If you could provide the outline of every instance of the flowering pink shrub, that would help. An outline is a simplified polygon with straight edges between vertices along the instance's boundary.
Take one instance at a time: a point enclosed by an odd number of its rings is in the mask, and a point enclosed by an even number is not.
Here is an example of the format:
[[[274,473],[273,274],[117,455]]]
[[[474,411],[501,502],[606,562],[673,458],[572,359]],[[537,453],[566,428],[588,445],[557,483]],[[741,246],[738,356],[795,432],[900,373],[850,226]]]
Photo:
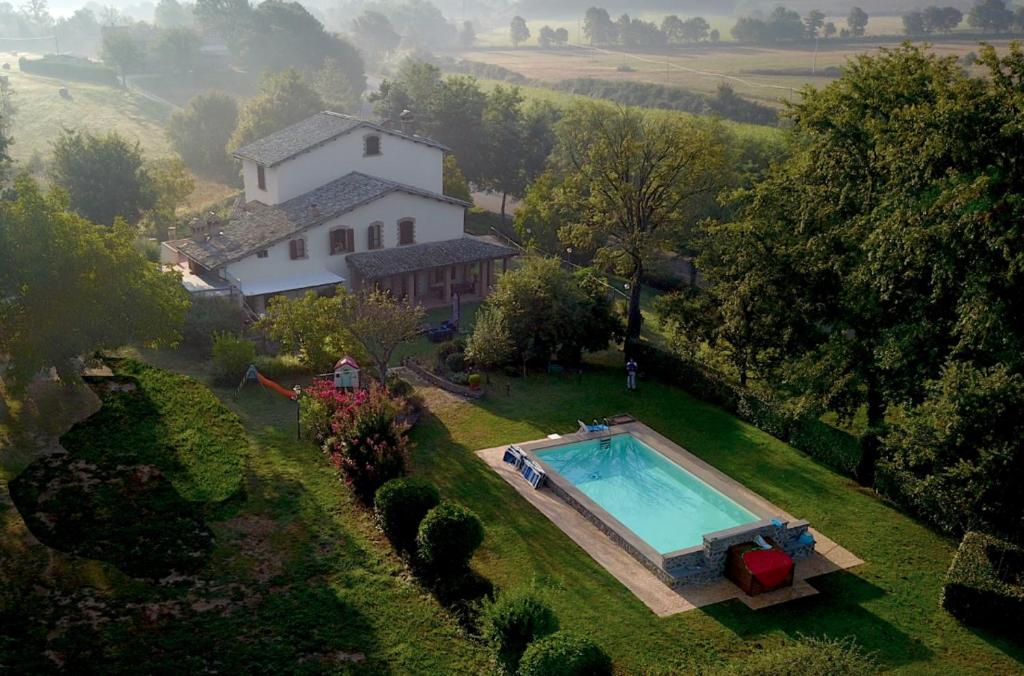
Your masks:
[[[350,394],[336,390],[329,381],[316,381],[307,391],[308,396],[303,400],[303,417],[310,434],[322,447],[334,466],[339,469],[358,497],[367,503],[372,501],[376,489],[388,480],[404,475],[408,452],[407,427],[397,422],[396,417],[405,404],[402,400],[392,397],[386,388],[376,384],[369,389]]]

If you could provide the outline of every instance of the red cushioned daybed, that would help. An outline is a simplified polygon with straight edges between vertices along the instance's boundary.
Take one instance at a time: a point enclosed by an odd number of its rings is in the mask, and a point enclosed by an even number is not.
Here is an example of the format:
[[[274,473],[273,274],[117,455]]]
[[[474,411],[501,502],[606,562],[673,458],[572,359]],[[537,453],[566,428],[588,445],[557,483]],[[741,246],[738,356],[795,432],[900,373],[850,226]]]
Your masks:
[[[769,538],[764,539],[772,545],[772,549],[762,549],[752,542],[743,543],[731,546],[728,550],[726,568],[726,576],[746,593],[752,596],[793,585],[794,564],[792,558],[780,548]]]

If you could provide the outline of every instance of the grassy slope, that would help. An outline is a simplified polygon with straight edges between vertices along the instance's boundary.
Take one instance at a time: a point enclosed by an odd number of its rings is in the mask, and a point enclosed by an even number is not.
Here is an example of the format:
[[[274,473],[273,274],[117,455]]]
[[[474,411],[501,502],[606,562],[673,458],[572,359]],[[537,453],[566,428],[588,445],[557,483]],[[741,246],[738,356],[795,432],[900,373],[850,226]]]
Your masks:
[[[45,160],[49,158],[52,142],[63,128],[84,129],[100,133],[115,131],[131,141],[138,141],[148,159],[170,156],[172,151],[163,127],[170,112],[167,107],[132,92],[104,85],[58,79],[22,73],[18,70],[17,60],[8,53],[0,53],[0,61],[12,63],[12,70],[2,72],[10,78],[16,110],[11,131],[15,143],[11,146],[12,160],[23,163],[37,154]],[[195,176],[196,187],[188,202],[189,208],[197,209],[224,198],[236,190],[219,181]],[[68,86],[71,99],[62,98],[57,91],[63,86]]]
[[[348,670],[345,654],[365,653],[364,671],[372,673],[480,673],[491,661],[483,647],[464,638],[453,620],[405,572],[364,511],[356,507],[335,472],[312,446],[294,439],[293,405],[258,388],[249,388],[234,402],[231,389],[214,392],[242,415],[251,447],[242,480],[245,489],[225,502],[208,504],[204,509],[217,540],[210,564],[195,577],[170,587],[128,578],[111,566],[44,548],[26,536],[18,513],[3,504],[0,537],[0,619],[20,629],[0,644],[0,664],[22,666],[26,673],[46,667],[42,649],[49,647],[68,660],[68,669],[83,668],[86,660],[123,672],[177,670],[235,672],[320,673]],[[196,435],[224,429],[230,415],[218,406],[204,412],[215,424],[197,423],[181,394],[161,387],[167,374],[152,370],[140,378],[165,420],[139,422],[177,429],[186,421]],[[196,364],[186,356],[171,353],[155,356],[181,371],[196,373]],[[74,631],[46,634],[57,620]],[[98,630],[88,628],[91,616],[102,618]]]
[[[850,481],[836,475],[781,442],[678,390],[646,382],[637,396],[627,396],[619,371],[599,370],[587,374],[581,387],[572,380],[544,377],[507,381],[496,379],[491,396],[478,405],[458,404],[440,409],[416,430],[415,470],[440,484],[444,493],[471,506],[483,517],[489,533],[477,564],[482,573],[503,585],[538,580],[549,588],[563,624],[594,636],[630,671],[670,672],[745,654],[799,633],[853,636],[892,669],[906,673],[1010,673],[1019,669],[1024,647],[966,631],[938,608],[938,593],[955,545],[897,512]],[[590,418],[627,410],[789,512],[805,519],[868,562],[860,568],[814,580],[821,595],[754,613],[736,601],[665,619],[657,618],[471,454],[473,450],[573,429],[577,418]],[[511,385],[511,397],[505,396],[505,381]]]

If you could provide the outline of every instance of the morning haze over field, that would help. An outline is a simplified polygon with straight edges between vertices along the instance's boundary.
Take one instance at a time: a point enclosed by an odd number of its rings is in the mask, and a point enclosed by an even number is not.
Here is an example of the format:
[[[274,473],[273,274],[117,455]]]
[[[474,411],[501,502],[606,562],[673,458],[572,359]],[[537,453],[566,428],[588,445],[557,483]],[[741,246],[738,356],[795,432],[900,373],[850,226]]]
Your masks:
[[[0,671],[15,673],[504,674],[508,676],[1024,674],[1024,499],[1018,485],[1024,474],[1024,198],[1024,7],[1018,0],[632,3],[520,0],[169,0],[111,3],[30,0],[0,6]]]

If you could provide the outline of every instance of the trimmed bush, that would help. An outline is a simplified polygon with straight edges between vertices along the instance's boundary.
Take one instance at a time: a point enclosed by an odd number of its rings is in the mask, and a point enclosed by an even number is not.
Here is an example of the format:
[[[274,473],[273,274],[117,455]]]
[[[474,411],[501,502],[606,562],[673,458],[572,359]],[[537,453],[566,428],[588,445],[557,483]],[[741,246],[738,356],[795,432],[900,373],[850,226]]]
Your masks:
[[[503,591],[494,602],[487,605],[484,611],[484,634],[494,647],[499,661],[510,673],[515,673],[524,652],[531,642],[554,633],[558,628],[558,621],[554,612],[530,591]]]
[[[64,79],[85,81],[115,86],[119,84],[116,72],[111,68],[101,63],[82,58],[65,55],[49,54],[37,59],[29,59],[23,56],[19,60],[19,67],[22,72]]]
[[[245,315],[238,303],[228,298],[217,297],[205,298],[193,298],[182,330],[182,343],[200,350],[206,354],[210,354],[215,333],[241,333],[245,325]]]
[[[479,519],[471,510],[449,501],[442,501],[439,505],[430,510],[419,525],[416,541],[418,554],[423,563],[435,572],[447,575],[460,574],[466,569],[473,554],[483,541],[484,529]]]
[[[482,380],[481,375],[477,373],[473,373],[468,376],[468,385],[474,389],[479,388]]]
[[[213,375],[216,381],[223,385],[237,384],[245,376],[248,366],[254,362],[256,357],[255,347],[252,342],[238,335],[226,333],[214,334],[212,353],[213,361]]]
[[[445,359],[445,366],[449,372],[454,373],[466,372],[467,363],[465,354],[461,352],[457,352],[448,355]]]
[[[530,644],[524,652],[518,671],[520,676],[603,676],[612,674],[612,663],[610,658],[597,644],[587,637],[565,631],[560,631]]]
[[[738,387],[721,376],[685,359],[649,345],[642,343],[634,347],[634,355],[641,368],[648,376],[682,388],[698,398],[718,406],[771,435],[787,443],[840,473],[852,477],[859,463],[861,450],[857,438],[814,417],[795,415],[768,394]]]
[[[994,627],[1004,627],[1017,626],[1024,615],[1024,549],[1003,540],[977,532],[967,532],[953,559],[945,581],[941,602],[942,607],[963,622]]]
[[[382,530],[396,548],[405,551],[411,550],[415,545],[418,528],[428,512],[439,504],[440,498],[437,488],[423,479],[415,478],[397,478],[387,482],[378,489],[375,495],[374,506],[377,521]]]
[[[840,640],[825,638],[801,637],[797,641],[780,648],[759,653],[716,672],[722,676],[872,676],[880,672],[879,666],[871,655],[864,654],[852,639]]]
[[[254,362],[261,374],[273,380],[302,379],[307,378],[314,374],[297,356],[288,354],[280,355],[257,355]]]

